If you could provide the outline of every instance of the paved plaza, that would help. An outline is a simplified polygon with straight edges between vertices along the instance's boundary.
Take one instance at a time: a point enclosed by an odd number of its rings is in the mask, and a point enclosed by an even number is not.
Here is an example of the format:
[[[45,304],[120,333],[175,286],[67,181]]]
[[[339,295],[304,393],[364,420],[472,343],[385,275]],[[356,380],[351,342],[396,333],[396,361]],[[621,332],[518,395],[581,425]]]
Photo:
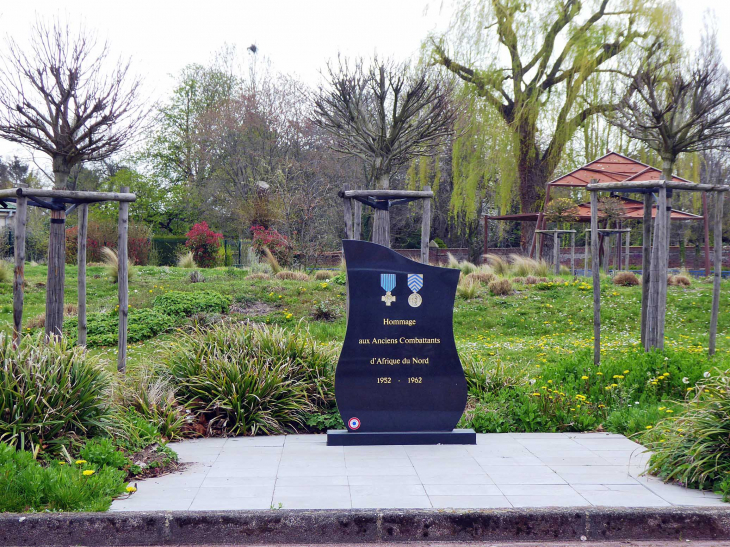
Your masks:
[[[297,435],[262,437],[216,438],[184,441],[170,445],[187,465],[183,472],[138,482],[138,491],[129,498],[114,501],[111,511],[279,509],[443,508],[576,507],[585,506],[650,507],[724,505],[719,496],[664,483],[652,477],[642,476],[648,456],[643,447],[620,435],[600,433],[479,434],[476,446],[391,446],[327,447],[325,435]]]

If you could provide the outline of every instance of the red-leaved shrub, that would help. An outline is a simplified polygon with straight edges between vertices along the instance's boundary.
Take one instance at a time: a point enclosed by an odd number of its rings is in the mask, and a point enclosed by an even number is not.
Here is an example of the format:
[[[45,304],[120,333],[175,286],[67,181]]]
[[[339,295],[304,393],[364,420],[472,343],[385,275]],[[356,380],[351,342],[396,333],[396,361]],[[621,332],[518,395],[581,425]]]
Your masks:
[[[217,252],[220,247],[220,241],[224,235],[213,231],[208,227],[207,222],[203,221],[194,225],[186,235],[188,239],[185,244],[193,253],[194,259],[197,265],[203,268],[209,268],[216,265],[217,256]]]
[[[117,224],[110,221],[99,222],[89,221],[87,228],[87,262],[101,262],[101,250],[104,246],[116,251],[118,238]],[[137,265],[146,265],[149,261],[149,257],[152,247],[152,233],[148,226],[130,221],[128,229],[128,257]],[[66,263],[73,264],[77,263],[78,241],[78,226],[66,229]]]
[[[288,238],[274,229],[267,229],[259,225],[250,227],[253,235],[252,242],[252,246],[259,256],[263,256],[264,252],[264,248],[268,248],[281,266],[285,267],[291,265],[293,254],[293,246]]]

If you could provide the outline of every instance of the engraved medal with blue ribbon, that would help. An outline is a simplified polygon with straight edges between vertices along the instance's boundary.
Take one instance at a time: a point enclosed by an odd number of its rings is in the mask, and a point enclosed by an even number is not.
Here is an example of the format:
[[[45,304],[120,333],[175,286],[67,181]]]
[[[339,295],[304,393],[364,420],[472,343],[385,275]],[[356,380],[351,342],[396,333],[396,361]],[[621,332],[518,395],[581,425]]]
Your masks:
[[[419,307],[422,302],[422,297],[417,293],[423,286],[423,274],[408,274],[407,282],[408,286],[413,292],[408,298],[408,302],[411,307]]]
[[[385,295],[381,297],[381,300],[386,303],[386,306],[391,306],[392,302],[396,301],[396,297],[391,294],[391,291],[395,288],[396,284],[396,274],[381,274],[381,287],[386,291]]]

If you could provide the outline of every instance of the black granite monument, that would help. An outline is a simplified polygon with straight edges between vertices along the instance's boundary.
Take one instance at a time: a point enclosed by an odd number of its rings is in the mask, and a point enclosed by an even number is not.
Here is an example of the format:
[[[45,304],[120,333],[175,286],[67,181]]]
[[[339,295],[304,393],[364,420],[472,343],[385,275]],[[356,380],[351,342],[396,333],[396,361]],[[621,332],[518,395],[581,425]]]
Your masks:
[[[431,266],[412,261],[381,245],[355,240],[344,240],[343,245],[347,268],[349,307],[347,332],[335,375],[335,391],[338,408],[348,430],[328,431],[328,445],[427,444],[476,444],[476,436],[473,430],[454,430],[466,405],[467,386],[453,337],[453,311],[456,287],[459,279],[459,270]]]

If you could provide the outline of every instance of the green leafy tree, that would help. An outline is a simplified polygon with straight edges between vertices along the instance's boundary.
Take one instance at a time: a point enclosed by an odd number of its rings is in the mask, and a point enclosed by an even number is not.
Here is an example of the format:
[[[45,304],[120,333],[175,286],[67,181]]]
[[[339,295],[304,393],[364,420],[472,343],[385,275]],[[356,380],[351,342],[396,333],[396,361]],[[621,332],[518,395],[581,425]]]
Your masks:
[[[582,125],[592,116],[609,112],[615,107],[622,76],[613,72],[620,66],[631,66],[634,57],[654,54],[660,43],[654,29],[665,28],[664,11],[647,0],[554,0],[550,1],[484,0],[467,0],[461,4],[451,32],[431,42],[433,59],[467,84],[467,89],[501,118],[503,125],[493,126],[492,131],[508,131],[513,138],[506,151],[513,155],[521,211],[532,211],[539,205],[547,181],[551,179],[567,144]],[[587,82],[607,75],[604,92],[599,101],[588,103],[583,95]],[[501,173],[501,184],[510,183],[508,174]],[[528,241],[531,234],[523,232],[523,242]]]

